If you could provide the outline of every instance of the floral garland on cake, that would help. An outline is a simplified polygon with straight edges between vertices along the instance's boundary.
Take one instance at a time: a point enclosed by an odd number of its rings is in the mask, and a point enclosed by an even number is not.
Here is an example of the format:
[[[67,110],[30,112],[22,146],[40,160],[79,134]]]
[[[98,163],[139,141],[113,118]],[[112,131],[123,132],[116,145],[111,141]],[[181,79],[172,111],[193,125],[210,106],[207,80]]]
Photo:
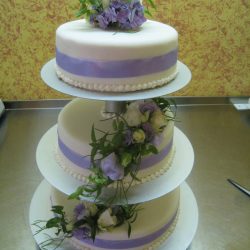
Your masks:
[[[97,234],[101,231],[108,231],[123,224],[127,224],[128,228],[128,238],[131,234],[131,224],[136,220],[138,212],[141,209],[136,205],[126,203],[126,193],[130,186],[126,190],[123,185],[123,179],[127,176],[131,176],[131,183],[135,180],[141,181],[136,177],[142,157],[152,154],[158,154],[157,145],[162,141],[162,133],[169,121],[175,119],[175,115],[171,110],[171,103],[167,100],[163,98],[156,98],[152,99],[132,102],[127,102],[127,108],[124,114],[111,113],[110,119],[112,119],[113,131],[111,132],[103,131],[93,126],[91,133],[91,144],[92,149],[90,157],[92,174],[87,179],[87,183],[77,188],[78,189],[67,198],[80,200],[90,196],[96,201],[102,193],[103,189],[113,183],[117,183],[116,192],[113,197],[93,203],[81,201],[75,208],[73,212],[74,215],[71,221],[61,205],[51,206],[54,217],[46,221],[42,220],[35,221],[32,225],[38,228],[35,235],[49,229],[56,229],[55,237],[50,237],[40,244],[41,249],[48,249],[45,247],[53,245],[55,249],[59,247],[66,238],[70,238],[77,234],[83,238],[90,238],[94,241]],[[125,198],[125,204],[117,205],[113,204],[119,193],[120,198]],[[103,134],[98,138],[96,132]]]
[[[116,184],[116,193],[105,202],[112,203],[119,194],[119,198],[126,199],[126,194],[133,181],[140,181],[137,176],[142,158],[151,154],[158,154],[157,146],[162,140],[162,132],[170,120],[175,120],[174,115],[171,111],[170,102],[162,97],[153,99],[137,101],[128,103],[125,114],[117,114],[111,113],[114,115],[112,119],[113,131],[109,132],[98,129],[93,126],[91,133],[91,141],[90,145],[92,148],[90,157],[91,165],[90,169],[92,173],[86,178],[86,183],[78,187],[76,191],[69,196],[70,199],[81,199],[84,197],[91,197],[95,199],[99,198],[104,188]],[[132,177],[129,185],[125,188],[123,180],[128,176]],[[96,134],[97,131],[103,135],[98,138]]]
[[[136,29],[142,25],[146,20],[144,13],[151,15],[149,10],[143,6],[141,0],[80,0],[80,9],[77,14],[78,17],[83,16],[91,23],[103,29],[111,28],[115,28],[127,30],[132,30]],[[154,4],[153,0],[146,0],[146,5],[155,8],[155,4]]]
[[[52,211],[55,216],[47,221],[39,220],[35,221],[32,225],[37,227],[38,229],[35,234],[35,235],[40,233],[49,229],[55,229],[55,238],[48,235],[48,239],[40,243],[39,246],[42,250],[52,249],[50,248],[56,249],[62,244],[65,239],[78,235],[83,239],[87,239],[91,238],[94,243],[96,235],[100,232],[103,231],[103,232],[112,230],[114,228],[126,223],[128,227],[128,237],[130,237],[131,231],[131,224],[136,220],[139,209],[136,205],[115,205],[108,207],[102,204],[97,204],[85,202],[80,202],[74,209],[73,214],[73,218],[70,220],[64,210],[64,206],[52,206],[51,213]]]

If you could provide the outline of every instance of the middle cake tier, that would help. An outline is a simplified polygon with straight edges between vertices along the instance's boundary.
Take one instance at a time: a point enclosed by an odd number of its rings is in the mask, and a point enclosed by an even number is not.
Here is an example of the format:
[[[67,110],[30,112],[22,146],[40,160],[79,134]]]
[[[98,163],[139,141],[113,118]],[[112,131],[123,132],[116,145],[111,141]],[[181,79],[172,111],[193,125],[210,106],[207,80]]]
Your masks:
[[[74,99],[61,110],[58,119],[58,146],[56,151],[57,161],[62,168],[72,176],[79,180],[84,181],[93,173],[93,167],[99,166],[103,173],[111,180],[123,180],[123,184],[132,185],[149,181],[165,173],[171,165],[174,156],[173,133],[174,129],[173,114],[169,108],[160,109],[162,102],[154,100],[138,101],[127,103],[125,112],[116,116],[116,119],[110,118],[110,114],[104,112],[105,103],[98,101],[91,101],[80,99]],[[138,161],[138,166],[133,163]],[[138,154],[134,153],[138,150]],[[130,171],[134,172],[131,175]],[[131,167],[132,164],[136,165]],[[138,159],[133,158],[138,157]]]

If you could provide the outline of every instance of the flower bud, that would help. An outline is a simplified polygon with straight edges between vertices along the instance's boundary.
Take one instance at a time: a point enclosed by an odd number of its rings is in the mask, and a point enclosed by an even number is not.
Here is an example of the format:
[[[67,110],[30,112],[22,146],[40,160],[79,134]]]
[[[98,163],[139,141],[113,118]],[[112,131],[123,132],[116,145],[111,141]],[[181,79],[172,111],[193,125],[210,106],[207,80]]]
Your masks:
[[[135,143],[143,143],[145,140],[145,136],[146,138],[144,131],[142,129],[138,129],[134,131],[133,135],[133,139]]]

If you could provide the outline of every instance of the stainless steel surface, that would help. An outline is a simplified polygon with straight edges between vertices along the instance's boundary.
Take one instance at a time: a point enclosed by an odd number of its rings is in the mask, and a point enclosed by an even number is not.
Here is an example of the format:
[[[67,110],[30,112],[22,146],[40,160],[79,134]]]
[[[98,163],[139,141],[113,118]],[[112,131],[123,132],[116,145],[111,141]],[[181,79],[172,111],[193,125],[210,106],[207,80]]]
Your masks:
[[[248,250],[250,246],[250,202],[249,197],[239,191],[227,182],[228,178],[235,179],[245,187],[250,189],[250,111],[237,111],[229,102],[227,98],[217,98],[208,102],[202,99],[185,98],[177,99],[178,107],[176,124],[189,138],[194,148],[195,156],[195,164],[192,172],[187,181],[195,194],[199,209],[199,224],[198,229],[190,250]],[[67,101],[55,101],[43,102],[46,108],[36,109],[41,107],[37,101],[34,110],[31,103],[22,102],[22,108],[16,103],[5,102],[6,112],[0,120],[0,212],[1,219],[0,228],[0,249],[9,250],[30,250],[37,249],[30,231],[28,218],[30,201],[37,186],[43,178],[36,167],[35,155],[36,147],[42,135],[52,126],[56,123],[59,110],[53,107],[60,107],[65,104]],[[15,110],[9,109],[14,106]]]

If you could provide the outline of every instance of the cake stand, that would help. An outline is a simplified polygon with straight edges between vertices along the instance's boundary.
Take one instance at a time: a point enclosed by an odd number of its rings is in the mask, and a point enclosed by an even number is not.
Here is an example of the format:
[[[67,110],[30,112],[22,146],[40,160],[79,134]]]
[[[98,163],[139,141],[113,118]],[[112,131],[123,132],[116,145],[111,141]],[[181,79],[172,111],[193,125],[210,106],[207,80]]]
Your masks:
[[[180,200],[180,215],[175,230],[159,250],[185,250],[190,244],[196,231],[198,222],[198,210],[195,198],[191,190],[185,181],[192,169],[194,160],[194,154],[192,146],[188,139],[179,129],[175,128],[174,135],[174,144],[176,148],[176,153],[171,168],[164,174],[151,181],[132,187],[127,196],[130,204],[145,202],[166,194],[179,186],[181,187]],[[56,125],[45,133],[38,145],[36,155],[37,164],[41,173],[46,179],[38,187],[33,197],[30,208],[30,221],[31,223],[39,219],[49,219],[51,216],[50,207],[50,193],[51,185],[55,187],[62,192],[68,195],[75,191],[78,186],[82,185],[82,182],[75,179],[62,170],[55,158],[56,147],[57,143],[57,128]],[[54,67],[55,63],[55,58],[44,65],[41,71],[41,77],[47,85],[56,90],[72,96],[94,100],[101,100],[106,102],[106,110],[122,109],[126,101],[146,99],[167,95],[180,89],[187,85],[191,79],[191,73],[186,65],[178,60],[178,68],[179,72],[176,78],[169,83],[161,87],[133,92],[123,93],[98,92],[85,90],[66,84],[57,78]],[[42,242],[45,238],[44,234],[39,234],[34,236],[37,243]],[[66,242],[58,249],[63,250],[71,250],[73,247]],[[111,189],[107,189],[104,194],[109,195]],[[34,227],[31,228],[34,235]],[[52,232],[48,230],[48,235]],[[123,201],[116,201],[118,203]]]
[[[196,201],[192,191],[188,185],[185,182],[180,185],[180,204],[179,217],[174,231],[169,237],[165,243],[158,250],[185,250],[191,243],[197,229],[198,221],[198,209]],[[29,219],[31,224],[35,221],[39,219],[43,220],[47,220],[53,217],[53,213],[50,212],[51,204],[50,196],[51,192],[51,185],[45,180],[43,180],[38,187],[33,196],[30,207]],[[35,240],[38,245],[42,242],[48,239],[48,235],[53,237],[55,231],[51,230],[46,234],[42,233],[35,235],[37,228],[31,225],[31,230],[34,236]],[[72,245],[68,242],[65,241],[57,250],[72,250]],[[51,250],[54,248],[52,246],[47,248]]]
[[[67,84],[60,80],[57,76],[55,72],[55,59],[52,59],[44,65],[41,71],[41,76],[44,82],[50,87],[60,92],[73,96],[87,99],[109,101],[128,101],[146,99],[162,96],[172,93],[186,86],[190,82],[191,78],[191,73],[186,65],[179,61],[178,62],[178,69],[179,71],[176,78],[167,84],[157,88],[132,92],[121,93],[119,92],[99,92],[86,90],[75,87]]]

